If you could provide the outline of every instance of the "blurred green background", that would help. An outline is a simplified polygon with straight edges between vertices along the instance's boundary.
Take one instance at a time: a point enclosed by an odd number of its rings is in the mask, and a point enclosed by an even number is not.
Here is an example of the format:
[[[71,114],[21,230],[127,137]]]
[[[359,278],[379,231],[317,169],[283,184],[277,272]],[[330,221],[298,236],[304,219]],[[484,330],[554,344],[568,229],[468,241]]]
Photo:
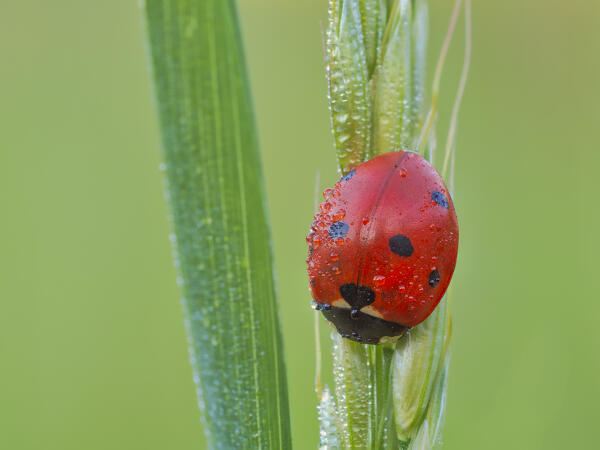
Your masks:
[[[138,6],[134,1],[33,0],[3,3],[0,18],[0,306],[0,449],[198,449],[204,445],[194,391],[170,251],[158,156],[158,140]],[[600,218],[599,162],[600,121],[600,2],[587,0],[474,1],[474,58],[459,125],[455,201],[461,225],[460,255],[453,285],[452,311],[454,320],[453,350],[444,449],[534,449],[597,448],[598,404],[600,400],[600,296],[597,289]],[[317,444],[312,319],[305,270],[305,236],[312,217],[315,172],[320,171],[323,188],[337,178],[326,101],[322,42],[327,0],[282,1],[240,0],[240,11],[260,132],[273,231],[296,449],[313,449]],[[440,135],[443,140],[462,60],[463,31],[456,36],[444,75]],[[432,0],[430,62],[435,63],[449,16],[451,1]],[[330,330],[321,327],[325,341]]]

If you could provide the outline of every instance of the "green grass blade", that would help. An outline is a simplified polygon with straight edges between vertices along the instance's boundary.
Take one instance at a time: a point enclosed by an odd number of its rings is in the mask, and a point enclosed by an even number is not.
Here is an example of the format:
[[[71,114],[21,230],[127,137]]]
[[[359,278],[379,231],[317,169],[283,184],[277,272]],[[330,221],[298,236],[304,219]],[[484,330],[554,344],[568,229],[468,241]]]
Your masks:
[[[335,333],[333,337],[334,376],[336,397],[338,427],[342,449],[365,449],[370,448],[370,437],[373,416],[372,412],[373,404],[372,397],[373,393],[372,374],[370,370],[369,351],[366,345],[346,339]]]
[[[423,126],[425,111],[425,105],[424,98],[425,94],[426,70],[426,62],[429,26],[429,13],[427,0],[413,0],[413,7],[412,48],[412,95],[410,99],[414,124],[411,131],[412,145],[414,149],[419,132]]]
[[[167,200],[170,207],[174,248],[190,345],[191,358],[207,436],[211,448],[291,448],[287,392],[280,334],[278,327],[269,230],[266,214],[259,152],[234,0],[146,0],[143,5],[161,130]]]
[[[373,152],[374,156],[393,151],[412,149],[413,145],[412,139],[414,132],[415,122],[412,95],[412,80],[413,74],[411,34],[413,19],[412,4],[410,0],[396,0],[390,12],[390,17],[383,38],[380,57],[378,62],[373,81],[374,95],[375,99],[373,116],[374,120],[374,139]]]
[[[359,5],[357,0],[329,0],[329,22],[327,32],[327,74],[331,120],[340,173],[345,173],[368,158],[370,154],[371,124],[369,103],[370,97],[367,73],[367,55],[365,49]]]
[[[433,390],[429,408],[423,422],[414,439],[410,441],[409,450],[431,449],[439,447],[441,443],[441,432],[444,420],[447,386],[448,367],[450,356],[446,355],[444,363]]]
[[[407,337],[398,342],[394,362],[394,400],[396,425],[399,439],[407,441],[413,438],[422,426],[425,416],[430,408],[430,401],[444,364],[445,355],[450,329],[448,323],[446,300],[444,299],[430,316],[421,324],[411,329]]]
[[[319,406],[319,421],[320,427],[319,432],[320,436],[319,441],[319,448],[323,450],[338,449],[340,448],[340,444],[335,404],[335,400],[328,387],[326,385],[321,395]]]
[[[367,78],[371,79],[376,63],[378,49],[381,43],[385,26],[387,19],[387,6],[383,0],[359,0],[358,2],[362,27],[367,67]]]

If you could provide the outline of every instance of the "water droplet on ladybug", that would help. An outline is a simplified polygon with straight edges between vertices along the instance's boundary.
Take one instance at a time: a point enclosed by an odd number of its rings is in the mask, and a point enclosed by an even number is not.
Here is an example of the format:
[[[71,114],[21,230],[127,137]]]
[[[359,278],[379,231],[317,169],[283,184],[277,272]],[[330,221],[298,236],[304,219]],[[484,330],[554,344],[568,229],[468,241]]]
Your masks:
[[[330,255],[330,260],[334,262],[339,260],[339,255],[337,253],[333,252]]]
[[[344,240],[343,238],[338,238],[335,240],[335,244],[339,246],[343,245],[345,241]]]
[[[321,211],[321,212],[325,213],[330,211],[332,206],[330,203],[325,202],[320,204],[319,208]]]
[[[332,216],[332,220],[335,222],[342,220],[345,216],[346,215],[346,211],[342,209],[337,212]]]
[[[400,176],[404,178],[407,176],[407,171],[403,168],[401,168],[400,171]]]
[[[327,198],[333,190],[334,189],[328,188],[324,190],[322,194],[324,199],[328,199]]]
[[[383,286],[385,283],[386,277],[382,275],[377,275],[373,277],[373,282],[375,286],[375,287],[379,288]]]
[[[341,271],[338,266],[334,266],[331,268],[331,272],[336,275],[338,275],[342,272]]]
[[[359,310],[357,309],[352,309],[350,314],[352,319],[357,319],[359,314]]]
[[[363,225],[367,225],[369,223],[370,219],[368,217],[364,217],[362,221]]]

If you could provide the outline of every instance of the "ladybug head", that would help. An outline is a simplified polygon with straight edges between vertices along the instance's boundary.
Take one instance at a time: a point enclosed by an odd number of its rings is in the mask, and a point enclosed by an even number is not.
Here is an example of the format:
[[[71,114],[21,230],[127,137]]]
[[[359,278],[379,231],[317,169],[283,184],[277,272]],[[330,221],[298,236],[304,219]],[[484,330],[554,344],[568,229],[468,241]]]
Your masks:
[[[315,301],[315,308],[321,310],[326,319],[333,324],[341,336],[365,344],[374,344],[390,342],[402,336],[408,328],[399,324],[381,319],[368,314],[359,310],[330,306],[332,305],[317,303]]]
[[[337,307],[326,304],[315,303],[317,309],[321,310],[326,319],[332,323],[343,337],[362,343],[373,344],[381,343],[393,340],[401,336],[409,328],[396,323],[387,321],[369,314],[367,307],[375,301],[375,292],[369,287],[352,283],[345,283],[338,288],[341,295],[350,308]]]

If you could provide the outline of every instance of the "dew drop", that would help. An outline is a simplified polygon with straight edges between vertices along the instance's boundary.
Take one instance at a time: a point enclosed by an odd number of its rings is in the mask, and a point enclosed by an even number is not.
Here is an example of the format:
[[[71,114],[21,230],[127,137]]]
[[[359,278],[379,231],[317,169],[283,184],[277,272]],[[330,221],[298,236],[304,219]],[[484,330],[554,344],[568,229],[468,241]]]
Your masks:
[[[377,275],[373,277],[373,282],[375,286],[376,287],[380,288],[381,287],[385,284],[386,277],[382,275]]]
[[[330,211],[332,207],[333,206],[329,203],[325,202],[320,204],[319,209],[322,211],[320,212],[326,213]]]
[[[332,220],[335,222],[342,220],[345,216],[346,214],[345,210],[342,209],[337,212],[332,216]]]

